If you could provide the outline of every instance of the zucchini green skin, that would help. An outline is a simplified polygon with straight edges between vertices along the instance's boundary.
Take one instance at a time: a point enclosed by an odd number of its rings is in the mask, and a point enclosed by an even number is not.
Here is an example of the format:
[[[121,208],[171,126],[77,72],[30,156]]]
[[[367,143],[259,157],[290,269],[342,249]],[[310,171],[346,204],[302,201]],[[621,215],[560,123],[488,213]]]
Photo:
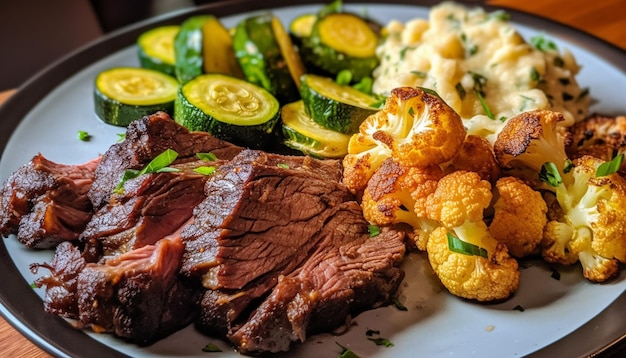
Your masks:
[[[158,27],[147,31],[139,36],[137,41],[138,57],[141,67],[156,70],[162,72],[171,76],[175,76],[175,66],[174,39],[180,30],[180,26],[176,25]]]
[[[286,146],[299,151],[305,154],[318,158],[341,158],[347,154],[348,143],[350,139],[350,135],[343,134],[320,126],[312,120],[305,110],[303,101],[301,100],[283,106],[281,111],[282,125],[282,132]]]
[[[234,31],[233,40],[233,47],[237,59],[246,79],[250,82],[264,88],[278,98],[280,103],[288,103],[299,99],[298,88],[288,69],[286,60],[283,55],[277,42],[272,27],[272,14],[264,14],[247,18],[237,24]]]
[[[357,21],[362,21],[369,31],[373,32],[369,26],[366,20],[352,14],[342,13],[341,14],[333,13],[320,18],[315,22],[310,36],[302,38],[301,51],[302,58],[307,68],[319,69],[329,76],[333,77],[343,70],[351,70],[353,77],[353,81],[357,82],[366,77],[371,77],[373,71],[379,64],[379,60],[375,53],[362,57],[351,56],[336,49],[324,42],[320,35],[320,23],[335,15],[345,15],[353,17]],[[379,41],[380,36],[375,33]]]
[[[377,99],[346,85],[339,85],[333,79],[313,74],[306,74],[302,76],[300,91],[302,99],[305,105],[305,109],[315,123],[323,127],[346,134],[353,134],[358,132],[360,125],[366,117],[379,111],[379,108],[371,107],[369,105],[376,103]]]
[[[204,74],[188,82],[180,87],[174,106],[174,117],[175,121],[192,131],[202,131],[210,133],[216,137],[236,144],[253,148],[264,148],[277,141],[275,129],[280,121],[280,106],[275,97],[263,88],[234,77],[220,74]],[[255,108],[258,103],[261,113],[248,117],[240,116],[236,110],[229,111],[229,104],[222,106],[210,98],[212,92],[217,84],[222,92],[228,87],[231,95],[243,88],[251,97],[247,99]],[[233,106],[239,108],[246,105],[238,102]]]
[[[173,77],[155,70],[141,68],[123,67],[118,67],[105,70],[99,73],[94,80],[93,94],[95,111],[97,115],[103,122],[118,126],[127,126],[131,122],[144,116],[152,114],[158,111],[164,111],[171,115],[174,111],[174,105],[178,83]],[[127,81],[127,86],[123,83]]]
[[[144,105],[144,106],[124,104],[118,101],[109,98],[96,89],[93,94],[95,106],[95,112],[100,119],[105,123],[117,126],[124,127],[128,126],[133,121],[142,117],[153,114],[158,111],[163,111],[171,115],[174,113],[174,101],[153,105]]]
[[[202,74],[203,74],[203,37],[202,30],[205,23],[210,19],[211,15],[199,15],[186,19],[180,26],[180,30],[174,39],[175,61],[175,74],[178,81],[183,84]]]

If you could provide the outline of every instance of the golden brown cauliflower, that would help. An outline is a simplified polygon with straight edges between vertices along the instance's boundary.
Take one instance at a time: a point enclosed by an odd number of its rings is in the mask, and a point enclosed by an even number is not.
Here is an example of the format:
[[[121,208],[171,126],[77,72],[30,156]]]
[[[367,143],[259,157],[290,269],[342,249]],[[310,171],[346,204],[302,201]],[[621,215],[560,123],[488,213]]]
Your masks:
[[[542,240],[544,228],[547,222],[547,206],[541,194],[533,189],[518,178],[512,177],[502,177],[495,183],[496,199],[493,205],[494,213],[489,229],[492,235],[500,242],[506,245],[511,255],[518,258],[539,253],[539,244]]]
[[[391,157],[404,167],[438,165],[451,160],[462,146],[466,133],[462,120],[456,112],[452,109],[434,92],[412,87],[395,88],[381,110],[365,119],[359,127],[359,132],[352,136],[348,145],[348,153],[343,159],[344,173],[343,182],[352,192],[360,192],[365,189],[367,182],[385,159]]]
[[[430,264],[443,284],[451,293],[460,297],[482,301],[506,300],[519,286],[520,275],[517,261],[509,255],[506,246],[495,239],[490,233],[483,219],[483,213],[492,200],[491,185],[474,172],[457,171],[443,177],[439,182],[436,190],[428,199],[428,215],[432,219],[442,224],[431,233],[427,243],[427,251]]]

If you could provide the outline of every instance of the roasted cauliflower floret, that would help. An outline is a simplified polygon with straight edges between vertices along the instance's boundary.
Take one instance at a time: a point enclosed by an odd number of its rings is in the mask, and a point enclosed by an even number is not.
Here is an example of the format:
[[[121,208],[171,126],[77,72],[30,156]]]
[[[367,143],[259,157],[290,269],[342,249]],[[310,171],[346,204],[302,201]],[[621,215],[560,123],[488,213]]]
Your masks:
[[[495,186],[496,199],[493,205],[494,215],[489,228],[492,235],[500,242],[506,245],[511,255],[518,258],[539,253],[539,244],[542,240],[544,228],[547,222],[547,206],[541,194],[530,187],[521,180],[514,177],[503,177],[498,180]]]
[[[509,255],[506,246],[495,239],[490,233],[483,219],[483,213],[492,200],[491,185],[474,172],[457,171],[447,175],[440,180],[435,191],[428,199],[428,214],[431,219],[438,221],[441,225],[432,232],[427,243],[427,251],[430,264],[443,284],[451,293],[460,297],[482,301],[502,300],[509,297],[519,286],[520,275],[517,261]]]
[[[618,262],[626,263],[626,184],[626,180],[616,173],[617,168],[607,169],[603,166],[609,163],[619,166],[619,162],[605,162],[592,156],[584,156],[573,161],[573,169],[567,173],[560,173],[561,176],[570,176],[569,185],[563,180],[552,183],[556,190],[556,198],[562,210],[562,214],[558,221],[551,221],[546,225],[542,247],[542,255],[546,261],[566,264],[575,262],[576,258],[581,262],[584,276],[594,282],[603,282],[618,274]]]
[[[559,171],[563,172],[569,164],[569,159],[565,151],[565,140],[567,136],[560,130],[559,122],[564,120],[561,113],[544,110],[536,110],[522,113],[508,120],[506,124],[498,135],[494,143],[494,150],[497,161],[503,169],[503,174],[522,177],[538,188],[543,184],[539,181],[539,176],[545,163],[554,163]]]
[[[487,139],[476,135],[467,135],[463,144],[456,156],[449,162],[444,165],[446,174],[456,170],[472,171],[478,173],[482,179],[486,180],[494,184],[501,174],[500,168],[494,154],[493,147]]]
[[[599,159],[609,160],[619,152],[626,149],[626,116],[611,117],[600,115],[594,115],[582,121],[577,123],[568,129],[571,138],[566,149],[567,154],[572,158],[577,158],[584,154],[599,153],[603,154],[610,153],[608,158],[603,156]]]
[[[435,191],[439,179],[443,176],[443,172],[438,166],[420,167],[405,167],[388,157],[369,181],[362,198],[362,206],[365,218],[371,223],[377,225],[389,225],[401,223],[409,224],[413,229],[413,235],[418,249],[425,250],[425,243],[428,235],[438,224],[427,218],[426,209],[426,203],[428,195]]]
[[[360,126],[359,131],[351,137],[348,146],[348,153],[343,159],[344,173],[343,183],[353,192],[359,192],[365,189],[366,183],[386,158],[391,157],[405,167],[417,166],[422,167],[441,164],[453,158],[463,143],[466,133],[462,120],[457,113],[453,110],[437,95],[418,88],[402,87],[394,89],[381,110],[365,119]]]

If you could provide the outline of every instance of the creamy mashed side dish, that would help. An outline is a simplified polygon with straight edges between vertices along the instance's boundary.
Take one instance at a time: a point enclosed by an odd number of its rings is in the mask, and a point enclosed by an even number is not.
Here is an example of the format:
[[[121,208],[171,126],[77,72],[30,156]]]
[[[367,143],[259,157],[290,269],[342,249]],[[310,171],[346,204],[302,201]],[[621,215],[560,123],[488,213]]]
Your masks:
[[[450,2],[446,2],[432,8],[428,19],[415,19],[405,23],[393,21],[386,26],[386,38],[377,50],[381,60],[380,66],[374,72],[373,92],[387,96],[393,88],[403,86],[418,86],[433,89],[465,120],[468,133],[481,135],[492,141],[508,118],[525,111],[536,109],[549,109],[562,112],[566,120],[563,125],[568,126],[587,117],[589,98],[587,90],[579,86],[575,78],[580,68],[572,54],[566,50],[562,51],[546,36],[541,34],[525,40],[510,22],[506,13],[500,11],[489,13],[480,8],[470,8]]]

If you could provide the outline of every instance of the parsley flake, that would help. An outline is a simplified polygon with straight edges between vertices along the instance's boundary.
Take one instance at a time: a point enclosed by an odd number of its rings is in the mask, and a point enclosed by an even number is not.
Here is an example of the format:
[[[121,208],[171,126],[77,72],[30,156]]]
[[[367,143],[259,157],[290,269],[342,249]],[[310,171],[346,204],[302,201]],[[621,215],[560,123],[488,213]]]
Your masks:
[[[210,353],[217,352],[223,352],[221,348],[214,343],[208,343],[204,348],[203,346],[202,351],[205,352],[212,352]]]
[[[92,136],[86,131],[82,130],[78,130],[77,135],[78,139],[82,141],[88,141],[90,140]]]

